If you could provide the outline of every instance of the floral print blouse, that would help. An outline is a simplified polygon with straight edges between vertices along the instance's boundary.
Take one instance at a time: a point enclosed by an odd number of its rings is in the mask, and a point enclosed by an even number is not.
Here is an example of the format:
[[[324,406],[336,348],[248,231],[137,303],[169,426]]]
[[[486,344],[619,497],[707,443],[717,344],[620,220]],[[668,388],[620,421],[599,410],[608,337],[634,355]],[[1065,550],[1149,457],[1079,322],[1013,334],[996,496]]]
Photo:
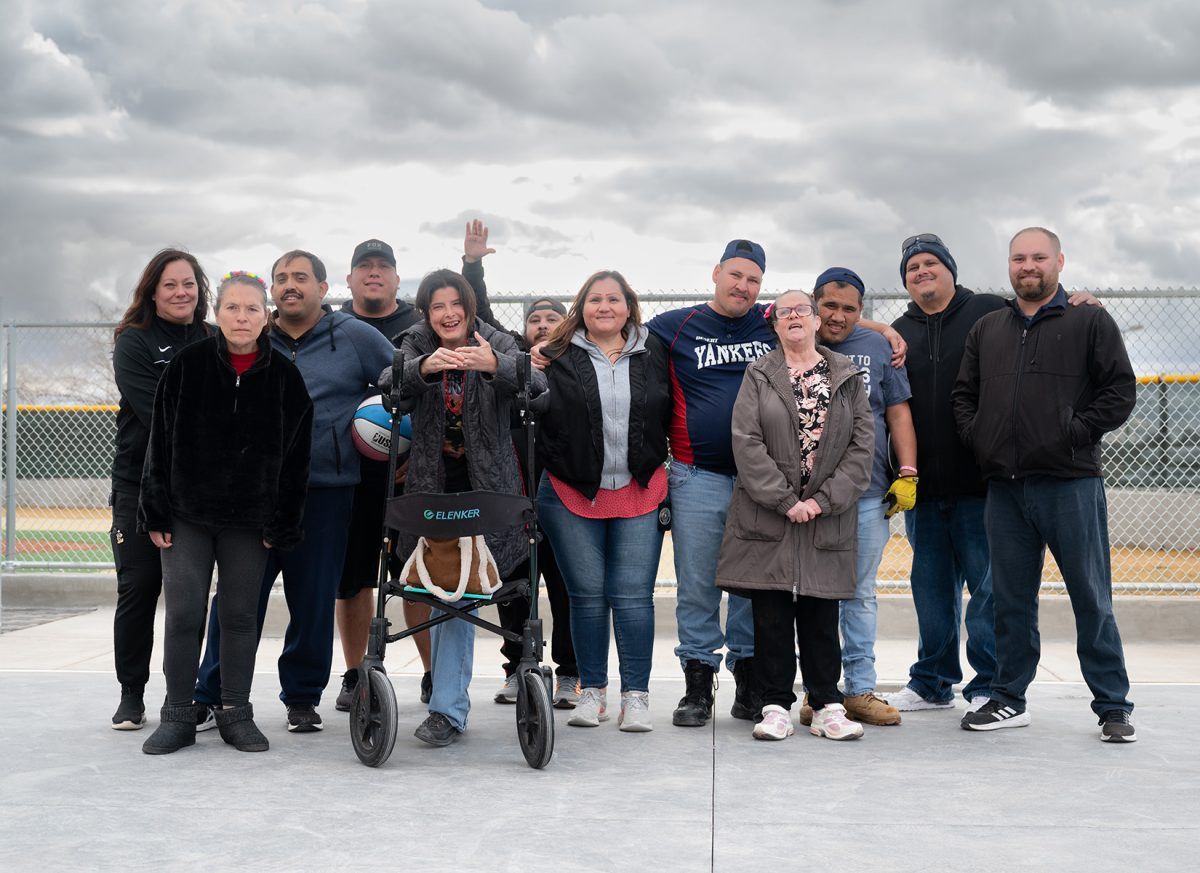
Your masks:
[[[807,485],[813,469],[816,451],[821,437],[831,395],[831,376],[828,362],[823,358],[807,371],[789,367],[788,371],[799,416],[799,434],[801,465],[801,487]]]

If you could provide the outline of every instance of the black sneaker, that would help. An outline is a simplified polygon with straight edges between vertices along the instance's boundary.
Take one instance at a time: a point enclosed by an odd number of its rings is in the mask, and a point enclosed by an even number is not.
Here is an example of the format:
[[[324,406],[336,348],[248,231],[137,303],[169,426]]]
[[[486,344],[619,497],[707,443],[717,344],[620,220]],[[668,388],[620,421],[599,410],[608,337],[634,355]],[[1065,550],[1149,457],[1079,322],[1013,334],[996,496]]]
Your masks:
[[[296,704],[287,706],[288,716],[288,731],[298,733],[315,732],[323,729],[322,719],[313,704]]]
[[[217,723],[215,719],[215,710],[220,707],[198,703],[196,706],[197,713],[196,720],[196,728],[197,732],[202,732],[211,730],[217,727]]]
[[[342,712],[350,712],[354,691],[357,685],[358,679],[358,669],[354,668],[346,671],[343,675],[340,689],[335,701],[335,710]]]
[[[143,694],[142,690],[135,690],[123,685],[119,706],[112,717],[112,729],[125,731],[140,730],[145,726],[146,722]]]
[[[1025,710],[1017,710],[992,698],[975,711],[966,713],[960,723],[962,728],[967,730],[984,731],[1007,728],[1028,726],[1031,722],[1030,714]]]
[[[423,675],[420,685],[420,702],[423,704],[428,704],[431,698],[432,692],[432,681],[431,672],[427,671]]]
[[[1130,714],[1123,710],[1107,710],[1100,716],[1099,723],[1101,727],[1100,736],[1101,741],[1115,743],[1131,743],[1137,740],[1135,730],[1130,721]]]
[[[414,736],[424,742],[436,747],[444,747],[450,745],[458,739],[459,733],[445,715],[434,711],[425,720],[414,732]]]

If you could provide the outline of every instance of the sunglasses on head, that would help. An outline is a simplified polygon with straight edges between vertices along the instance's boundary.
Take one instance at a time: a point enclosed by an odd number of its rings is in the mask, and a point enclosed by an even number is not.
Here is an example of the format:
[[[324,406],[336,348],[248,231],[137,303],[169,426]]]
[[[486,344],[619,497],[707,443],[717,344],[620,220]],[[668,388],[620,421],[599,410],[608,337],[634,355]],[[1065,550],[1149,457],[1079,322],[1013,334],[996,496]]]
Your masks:
[[[944,248],[948,248],[942,240],[936,234],[928,233],[922,233],[906,238],[901,245],[902,253],[919,243],[932,243]]]

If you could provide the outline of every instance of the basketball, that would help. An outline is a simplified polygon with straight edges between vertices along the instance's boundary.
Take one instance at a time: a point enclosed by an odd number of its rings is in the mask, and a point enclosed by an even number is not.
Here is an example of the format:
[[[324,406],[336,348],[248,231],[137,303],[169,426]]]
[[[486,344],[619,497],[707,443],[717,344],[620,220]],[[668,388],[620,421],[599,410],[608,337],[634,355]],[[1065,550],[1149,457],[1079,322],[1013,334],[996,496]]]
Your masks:
[[[391,438],[392,416],[383,406],[381,397],[376,396],[363,401],[356,410],[352,426],[352,438],[355,446],[361,455],[370,460],[387,461]],[[408,451],[411,441],[411,420],[406,414],[401,420],[399,428],[399,444],[397,448],[397,458],[403,457]]]

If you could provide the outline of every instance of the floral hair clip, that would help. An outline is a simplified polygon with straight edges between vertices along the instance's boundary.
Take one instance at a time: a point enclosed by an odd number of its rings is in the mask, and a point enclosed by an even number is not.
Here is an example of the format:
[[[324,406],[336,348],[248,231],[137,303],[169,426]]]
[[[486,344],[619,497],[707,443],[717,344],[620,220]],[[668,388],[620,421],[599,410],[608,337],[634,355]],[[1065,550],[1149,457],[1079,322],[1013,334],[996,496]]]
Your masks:
[[[265,281],[255,273],[246,271],[232,271],[224,274],[221,278],[221,282],[224,283],[236,279],[251,279],[265,290],[266,286]]]

